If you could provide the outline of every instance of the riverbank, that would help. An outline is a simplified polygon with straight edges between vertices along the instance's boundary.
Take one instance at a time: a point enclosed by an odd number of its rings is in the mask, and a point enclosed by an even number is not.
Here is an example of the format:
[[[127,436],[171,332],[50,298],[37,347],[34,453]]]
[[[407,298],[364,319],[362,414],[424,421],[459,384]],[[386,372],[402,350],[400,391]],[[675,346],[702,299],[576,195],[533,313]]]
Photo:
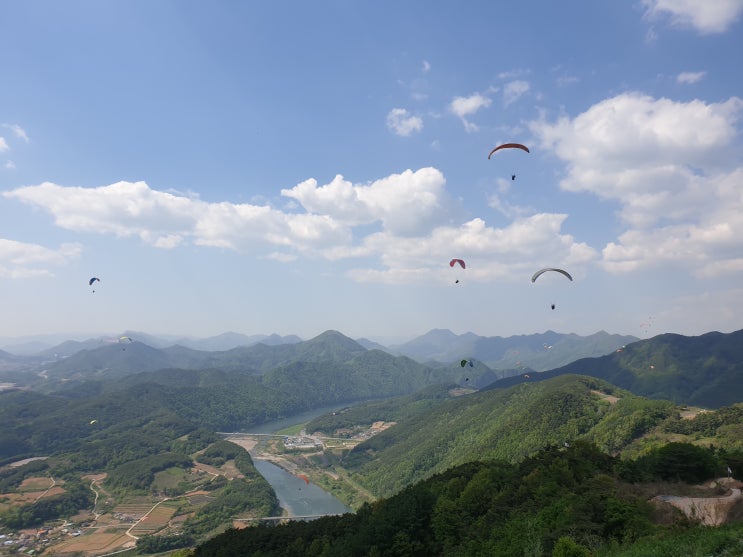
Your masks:
[[[323,444],[319,450],[287,450],[281,437],[267,437],[263,434],[254,434],[229,434],[226,439],[246,449],[251,456],[256,467],[260,470],[258,463],[263,462],[274,465],[293,477],[306,476],[309,481],[342,502],[347,508],[355,510],[364,503],[376,500],[373,495],[350,478],[349,473],[338,465],[342,453],[358,444],[361,440],[317,438],[317,442]]]
[[[341,406],[336,405],[317,409],[284,419],[261,425],[246,432],[222,433],[225,438],[248,451],[256,467],[273,487],[283,509],[291,516],[304,512],[296,509],[305,507],[303,502],[293,503],[298,494],[300,499],[307,499],[317,489],[341,503],[344,510],[325,514],[336,514],[357,509],[364,503],[375,500],[374,496],[351,479],[348,473],[339,465],[342,455],[362,441],[385,427],[381,422],[353,439],[306,435],[302,426],[318,416],[339,410]],[[290,481],[271,470],[276,485],[261,471],[271,466],[275,467],[292,480]],[[288,445],[283,440],[289,436],[288,431],[302,439]],[[305,487],[294,483],[301,476],[308,478]],[[293,491],[283,491],[289,482]],[[307,444],[308,448],[296,448],[303,443]],[[280,491],[286,495],[283,502]]]

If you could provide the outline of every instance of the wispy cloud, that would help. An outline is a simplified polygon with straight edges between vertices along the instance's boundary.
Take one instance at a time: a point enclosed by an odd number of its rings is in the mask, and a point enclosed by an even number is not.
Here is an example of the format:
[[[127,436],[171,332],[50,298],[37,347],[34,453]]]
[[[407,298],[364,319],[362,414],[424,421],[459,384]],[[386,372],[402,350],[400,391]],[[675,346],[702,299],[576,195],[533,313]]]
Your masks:
[[[17,124],[3,124],[2,127],[11,130],[16,137],[21,139],[26,143],[31,142],[26,132],[22,127]]]
[[[557,77],[556,81],[557,87],[565,87],[579,82],[580,80],[578,77],[570,75],[562,75]]]
[[[469,116],[473,115],[481,109],[490,106],[492,101],[491,99],[478,93],[465,97],[456,97],[449,103],[449,110],[460,118],[467,132],[475,132],[479,130],[478,126],[468,120]]]
[[[63,265],[78,257],[82,250],[81,245],[76,243],[66,243],[55,249],[48,248],[41,245],[0,238],[0,277],[11,278],[24,278],[38,276],[49,276],[53,274],[47,267]]]
[[[676,80],[679,83],[688,84],[692,84],[697,82],[701,80],[706,74],[706,72],[702,71],[700,72],[682,72],[677,75]]]
[[[502,80],[513,80],[531,74],[530,70],[526,69],[515,69],[508,71],[504,72],[500,72],[497,77]]]
[[[423,121],[420,117],[412,115],[405,109],[401,108],[394,108],[387,114],[386,121],[387,127],[397,135],[402,136],[408,136],[415,132],[420,132],[423,128]]]
[[[665,16],[670,17],[671,25],[679,27],[691,27],[703,34],[723,33],[729,29],[731,25],[737,21],[743,11],[743,0],[641,0],[646,9],[645,17],[653,19]]]
[[[519,80],[512,81],[505,84],[503,90],[503,98],[505,105],[509,105],[516,101],[530,90],[530,86],[527,81]]]

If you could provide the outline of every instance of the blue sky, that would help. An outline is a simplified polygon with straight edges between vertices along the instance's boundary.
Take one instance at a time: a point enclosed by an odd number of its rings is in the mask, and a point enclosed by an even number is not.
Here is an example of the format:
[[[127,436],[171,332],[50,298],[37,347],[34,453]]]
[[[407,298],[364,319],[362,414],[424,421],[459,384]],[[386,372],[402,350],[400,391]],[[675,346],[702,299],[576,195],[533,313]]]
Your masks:
[[[588,334],[599,330],[644,336],[665,332],[692,334],[743,327],[743,71],[743,0],[640,0],[620,2],[464,2],[322,1],[314,2],[76,1],[64,2],[4,1],[0,18],[0,338],[46,333],[114,333],[126,330],[205,336],[226,332],[296,334],[306,339],[328,329],[384,341],[405,340],[435,328],[504,336],[552,330]],[[568,269],[575,281],[550,272],[531,284],[531,274],[544,266]],[[504,149],[487,158],[490,149],[506,141],[527,144],[531,152]],[[451,258],[465,259],[467,269],[449,268]],[[87,281],[100,276],[94,294]]]

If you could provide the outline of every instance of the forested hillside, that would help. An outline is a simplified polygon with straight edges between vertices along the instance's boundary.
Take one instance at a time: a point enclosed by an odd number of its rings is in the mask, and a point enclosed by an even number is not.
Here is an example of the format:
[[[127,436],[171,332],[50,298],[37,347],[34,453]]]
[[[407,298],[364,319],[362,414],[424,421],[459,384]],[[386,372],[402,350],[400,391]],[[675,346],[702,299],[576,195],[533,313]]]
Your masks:
[[[539,374],[530,374],[529,381],[538,381],[565,374],[580,374],[600,378],[637,395],[712,408],[731,405],[743,401],[743,330],[730,333],[711,332],[700,336],[685,336],[674,334],[664,334],[630,344],[606,356],[579,360],[560,368]],[[525,381],[522,375],[494,383],[490,388],[501,388]]]
[[[517,462],[550,444],[562,446],[579,438],[590,440],[607,453],[616,452],[672,414],[676,408],[669,402],[648,400],[617,389],[602,381],[590,377],[564,376],[540,383],[519,385],[506,390],[486,391],[443,401],[398,423],[361,444],[343,458],[343,466],[354,473],[355,478],[378,496],[389,496],[406,486],[452,466],[479,459],[499,459],[511,462]],[[333,427],[332,418],[326,418],[328,423],[323,426],[327,430]],[[605,395],[616,396],[616,400]]]
[[[740,555],[743,528],[739,525],[715,533],[674,518],[674,514],[647,502],[659,487],[637,482],[662,480],[661,471],[677,469],[676,480],[696,482],[701,477],[712,477],[723,464],[713,452],[681,445],[655,452],[629,466],[609,456],[590,443],[576,442],[568,448],[550,447],[516,464],[498,460],[465,463],[410,486],[393,497],[363,506],[357,513],[305,522],[293,522],[280,526],[259,526],[242,530],[231,530],[195,548],[193,557],[215,557],[238,555],[325,557],[357,555],[423,556],[486,555],[510,556],[539,555],[586,557],[593,555],[651,555],[673,557],[684,555]],[[689,553],[689,539],[694,539],[695,550]],[[650,546],[659,551],[641,553]]]

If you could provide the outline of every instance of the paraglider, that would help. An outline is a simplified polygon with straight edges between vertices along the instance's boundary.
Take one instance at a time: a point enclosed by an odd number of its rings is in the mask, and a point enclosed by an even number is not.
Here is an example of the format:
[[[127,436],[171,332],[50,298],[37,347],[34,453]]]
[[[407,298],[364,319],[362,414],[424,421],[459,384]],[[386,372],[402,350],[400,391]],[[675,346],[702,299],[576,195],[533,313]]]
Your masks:
[[[464,366],[468,365],[471,367],[473,367],[474,363],[470,360],[464,359],[462,359],[460,363],[461,368],[462,367],[466,367]]]
[[[493,154],[498,151],[502,149],[511,148],[517,148],[522,150],[530,154],[530,150],[524,145],[517,143],[506,143],[498,146],[491,150],[488,156],[489,160]]]
[[[99,421],[96,419],[94,419],[89,422],[89,425],[93,425],[97,423]]]
[[[100,279],[97,277],[93,277],[89,279],[89,286],[92,286],[96,281],[100,282]],[[95,292],[94,288],[92,292],[95,293]]]
[[[531,280],[534,284],[538,277],[547,272],[551,271],[560,273],[567,277],[570,281],[574,281],[573,280],[572,276],[566,271],[562,269],[556,268],[544,268],[533,274]]]
[[[302,474],[297,474],[297,477],[304,480],[307,485],[309,485],[310,482],[308,477],[306,475]]]
[[[463,259],[452,259],[449,263],[450,267],[453,268],[456,264],[460,265],[462,269],[466,269],[466,265]],[[455,279],[455,284],[459,284],[459,279]]]
[[[562,269],[556,268],[543,268],[538,271],[533,275],[531,279],[532,283],[533,283],[543,274],[547,272],[556,272],[561,274],[568,278],[571,282],[573,280],[572,276],[566,271]],[[554,310],[556,306],[553,302],[550,306],[551,310]]]
[[[491,150],[488,156],[489,161],[492,155],[496,152],[502,149],[520,149],[528,153],[530,152],[528,148],[524,145],[517,143],[506,143],[498,146]],[[516,174],[511,174],[511,179],[513,182],[516,178]]]
[[[127,336],[121,336],[118,340],[119,344],[124,344],[124,345],[134,342],[132,338]],[[127,350],[125,346],[121,348],[123,351]]]

